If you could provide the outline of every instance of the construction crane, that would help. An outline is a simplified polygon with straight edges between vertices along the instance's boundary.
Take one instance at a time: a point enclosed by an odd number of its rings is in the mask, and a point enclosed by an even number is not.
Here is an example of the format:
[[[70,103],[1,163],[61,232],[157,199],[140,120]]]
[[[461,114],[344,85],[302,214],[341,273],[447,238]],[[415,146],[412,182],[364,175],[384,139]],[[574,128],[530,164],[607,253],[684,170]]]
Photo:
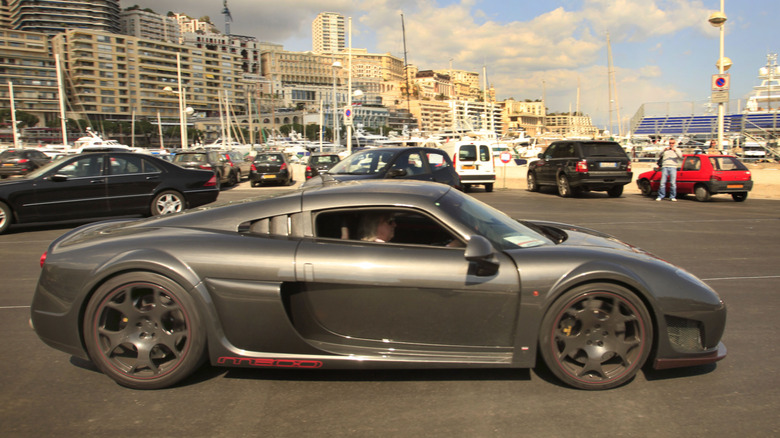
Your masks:
[[[225,17],[225,33],[226,35],[230,35],[230,22],[232,22],[232,18],[231,14],[227,5],[227,0],[223,0],[223,8],[222,13]]]

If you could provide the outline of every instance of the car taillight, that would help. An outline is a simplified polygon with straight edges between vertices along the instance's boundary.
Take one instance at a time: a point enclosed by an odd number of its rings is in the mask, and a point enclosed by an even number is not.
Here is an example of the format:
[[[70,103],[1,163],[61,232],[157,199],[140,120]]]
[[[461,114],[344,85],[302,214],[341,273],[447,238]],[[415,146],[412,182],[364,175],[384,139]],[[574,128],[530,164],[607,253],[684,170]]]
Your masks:
[[[17,164],[22,164],[27,163],[31,160],[27,159],[19,159],[17,162]]]
[[[211,170],[213,169],[211,165],[209,164],[203,164],[199,165],[199,168],[206,170]]]
[[[588,164],[586,160],[582,160],[582,161],[577,162],[576,167],[576,171],[579,172],[588,172]]]
[[[46,251],[41,255],[40,260],[40,265],[41,269],[43,267],[47,257],[47,253]]]
[[[251,166],[251,170],[253,171],[257,171],[257,169],[254,163],[252,163]]]
[[[216,175],[213,175],[204,185],[204,187],[212,187],[217,185],[217,182]]]
[[[286,163],[282,163],[280,167],[280,171],[283,171],[287,169],[287,165]]]
[[[630,160],[627,164],[627,166],[626,170],[630,172],[631,170],[632,172],[632,164]]]
[[[311,166],[306,165],[305,175],[306,179],[311,179],[312,177],[312,170]]]

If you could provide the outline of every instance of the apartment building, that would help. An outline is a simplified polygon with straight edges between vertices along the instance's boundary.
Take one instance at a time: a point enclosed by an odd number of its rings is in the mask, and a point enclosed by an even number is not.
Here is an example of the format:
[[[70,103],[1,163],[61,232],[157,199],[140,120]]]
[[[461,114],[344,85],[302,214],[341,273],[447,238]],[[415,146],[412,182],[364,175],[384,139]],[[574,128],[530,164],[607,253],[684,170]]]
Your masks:
[[[524,131],[531,136],[537,136],[543,133],[546,112],[544,103],[540,100],[534,101],[516,101],[512,99],[507,99],[504,103],[503,121],[508,131]]]
[[[53,52],[61,55],[65,62],[66,81],[73,118],[101,119],[106,118],[129,119],[134,112],[137,117],[154,118],[159,113],[161,117],[178,120],[179,112],[178,94],[163,91],[166,86],[179,91],[178,72],[181,71],[181,83],[187,105],[195,110],[195,117],[217,115],[221,93],[227,93],[235,98],[234,103],[243,108],[246,102],[240,56],[233,54],[159,41],[101,32],[71,29],[52,37]]]
[[[138,6],[121,11],[120,17],[120,26],[122,34],[143,38],[171,42],[179,42],[181,35],[179,23],[174,17],[169,17],[154,13],[147,10],[142,10]]]
[[[346,46],[345,20],[343,15],[332,12],[322,12],[312,21],[312,40],[313,52],[320,54],[335,54],[344,51]]]
[[[12,29],[44,33],[50,35],[56,34],[71,28],[86,29],[116,33],[120,33],[120,6],[118,0],[7,0],[10,25]]]
[[[598,128],[592,125],[590,116],[574,114],[553,114],[545,116],[545,128],[550,134],[560,136],[576,136],[595,137],[598,133]]]
[[[52,120],[58,120],[59,105],[58,100],[58,88],[56,75],[55,60],[51,55],[47,35],[43,33],[0,29],[0,109],[10,110],[10,91],[9,82],[13,83],[13,90],[15,107],[17,111],[23,111],[38,117],[42,124]]]

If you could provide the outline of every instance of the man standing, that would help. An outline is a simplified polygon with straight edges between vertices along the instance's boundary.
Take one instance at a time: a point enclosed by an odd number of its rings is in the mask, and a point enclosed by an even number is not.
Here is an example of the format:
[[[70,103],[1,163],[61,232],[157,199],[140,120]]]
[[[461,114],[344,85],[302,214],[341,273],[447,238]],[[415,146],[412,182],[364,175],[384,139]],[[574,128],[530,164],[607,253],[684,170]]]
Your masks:
[[[660,201],[666,197],[666,186],[668,180],[670,187],[670,192],[669,196],[671,201],[676,201],[676,197],[677,191],[676,187],[677,171],[682,159],[682,154],[676,147],[676,143],[675,139],[670,139],[669,144],[661,153],[660,158],[662,175],[658,195],[655,201]]]

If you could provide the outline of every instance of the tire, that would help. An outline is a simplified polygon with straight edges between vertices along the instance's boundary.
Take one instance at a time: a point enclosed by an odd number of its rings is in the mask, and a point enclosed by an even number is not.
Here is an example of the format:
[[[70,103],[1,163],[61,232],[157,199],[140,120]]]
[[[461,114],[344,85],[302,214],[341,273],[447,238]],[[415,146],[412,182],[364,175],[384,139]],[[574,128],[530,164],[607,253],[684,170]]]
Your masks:
[[[5,233],[13,222],[13,217],[12,212],[9,206],[2,202],[0,202],[0,234]]]
[[[485,184],[485,191],[489,193],[492,192],[493,192],[494,186],[494,184],[492,183],[487,183],[489,184]]]
[[[169,214],[179,212],[185,209],[186,204],[183,195],[176,191],[168,190],[160,193],[154,198],[151,204],[151,215],[154,216]]]
[[[641,300],[629,290],[617,285],[606,283],[591,283],[570,290],[557,299],[549,309],[543,320],[540,333],[540,350],[545,363],[554,375],[567,385],[581,389],[602,390],[620,386],[632,379],[648,358],[653,342],[653,328],[649,314]]]
[[[130,272],[111,279],[99,287],[87,305],[83,326],[84,339],[90,358],[101,371],[121,385],[135,389],[157,389],[171,386],[193,373],[205,361],[206,337],[195,303],[180,285],[164,276],[147,272]]]
[[[252,188],[259,186],[259,183],[254,181],[251,181],[250,183],[251,187],[254,187]]]
[[[565,174],[560,174],[557,178],[557,187],[559,196],[564,198],[571,197],[573,193],[568,179]]]
[[[695,199],[698,201],[703,202],[709,201],[711,197],[711,194],[707,187],[703,185],[700,185],[695,187],[694,191],[695,195]]]
[[[471,188],[471,185],[469,184],[464,184],[464,193],[466,193],[470,192]]]
[[[649,181],[645,179],[641,179],[643,180],[639,180],[638,185],[640,191],[643,196],[651,196],[652,192],[651,185]]]
[[[746,200],[748,196],[748,192],[740,192],[738,193],[733,193],[731,194],[732,198],[735,202],[742,202]],[[3,227],[0,224],[0,233],[2,232],[1,228]]]
[[[624,188],[622,185],[616,185],[618,186],[613,186],[609,189],[607,190],[607,194],[611,197],[616,198],[621,196],[623,192]]]
[[[230,187],[237,185],[239,180],[238,181],[237,175],[235,172],[231,172],[228,177],[228,181],[227,185]]]
[[[243,176],[240,170],[240,169],[236,171],[236,179],[237,183],[241,183],[243,179]]]
[[[528,172],[527,177],[527,190],[531,192],[537,192],[541,189],[540,188],[537,182],[537,178],[534,172]]]

